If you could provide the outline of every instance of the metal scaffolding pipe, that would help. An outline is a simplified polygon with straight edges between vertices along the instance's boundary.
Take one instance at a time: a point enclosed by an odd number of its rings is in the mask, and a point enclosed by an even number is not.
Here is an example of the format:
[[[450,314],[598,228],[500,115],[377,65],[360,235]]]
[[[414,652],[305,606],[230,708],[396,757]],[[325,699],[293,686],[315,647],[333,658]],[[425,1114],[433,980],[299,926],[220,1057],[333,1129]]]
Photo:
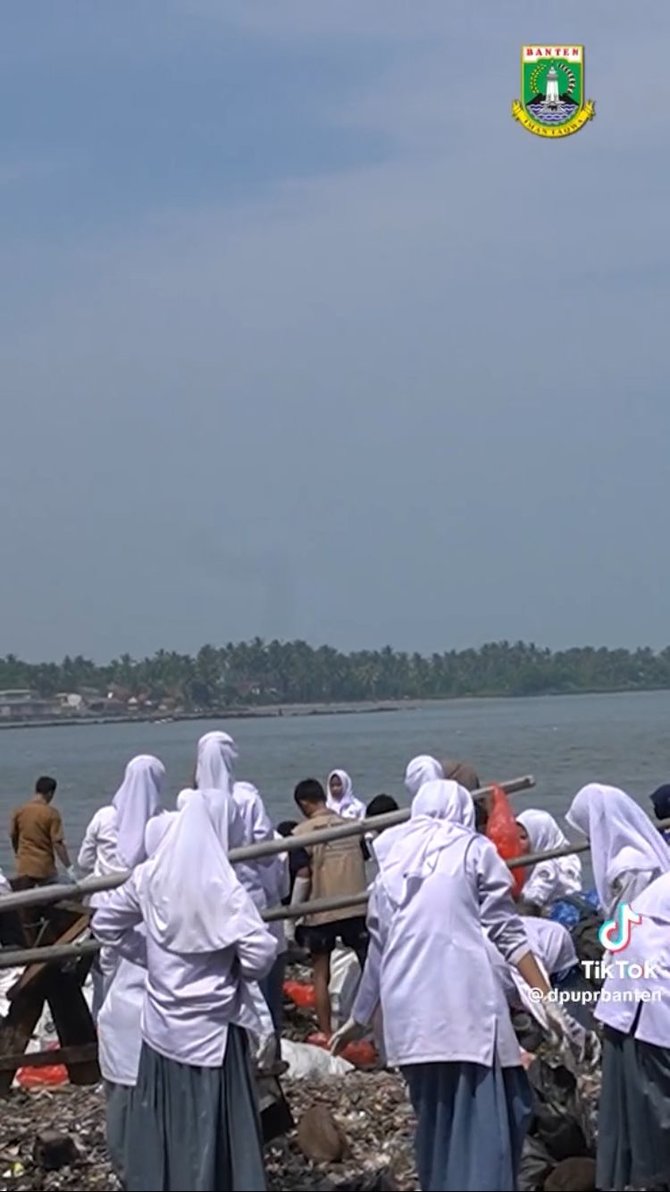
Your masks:
[[[405,822],[410,818],[410,808],[402,808],[397,811],[368,819],[347,822],[341,825],[311,833],[308,843],[303,835],[265,841],[231,850],[228,857],[232,863],[258,859],[313,845],[339,839],[362,835],[369,831],[376,831]],[[3,896],[0,905],[2,912],[49,904],[79,896],[83,897],[119,887],[129,878],[130,870],[101,877],[84,879],[79,882],[62,883],[44,886]],[[525,776],[497,784],[507,795],[530,789],[536,784],[533,776]],[[473,793],[473,798],[480,799],[493,792],[494,786],[488,785]]]
[[[85,941],[21,949],[0,949],[0,970],[18,968],[33,964],[48,964],[76,959],[85,956],[96,955],[100,950],[102,945],[96,940],[90,939]]]
[[[19,967],[34,963],[53,963],[98,953],[101,946],[96,940],[86,940],[82,942],[19,950],[0,949],[0,970]],[[368,899],[368,890],[356,896],[343,896],[313,900],[292,906],[280,906],[269,908],[262,912],[262,919],[267,922],[275,922],[283,919],[302,918],[307,915],[335,910],[348,909],[353,906],[360,906],[362,914]],[[542,853],[529,854],[507,861],[508,868],[529,867],[542,861],[590,851],[590,843],[584,842],[555,849]],[[670,828],[670,818],[657,823],[659,828]],[[5,899],[0,899],[0,907],[4,907]]]

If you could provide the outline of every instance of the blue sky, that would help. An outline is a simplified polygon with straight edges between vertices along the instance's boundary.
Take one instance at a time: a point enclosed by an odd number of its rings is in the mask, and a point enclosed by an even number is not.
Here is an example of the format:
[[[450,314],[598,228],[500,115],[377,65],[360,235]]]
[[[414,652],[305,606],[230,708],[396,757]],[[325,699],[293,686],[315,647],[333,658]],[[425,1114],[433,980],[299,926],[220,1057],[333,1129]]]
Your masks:
[[[84,651],[98,658],[254,636],[299,636],[347,647],[384,645],[430,650],[523,636],[549,645],[667,643],[670,566],[664,545],[670,416],[667,398],[668,167],[664,114],[670,96],[665,61],[670,12],[654,2],[628,10],[568,0],[551,20],[529,2],[336,3],[179,0],[25,5],[5,0],[0,48],[2,321],[3,434],[0,438],[1,649],[34,658]],[[598,103],[595,123],[560,144],[531,137],[511,121],[521,43],[548,38],[586,44],[588,93]]]

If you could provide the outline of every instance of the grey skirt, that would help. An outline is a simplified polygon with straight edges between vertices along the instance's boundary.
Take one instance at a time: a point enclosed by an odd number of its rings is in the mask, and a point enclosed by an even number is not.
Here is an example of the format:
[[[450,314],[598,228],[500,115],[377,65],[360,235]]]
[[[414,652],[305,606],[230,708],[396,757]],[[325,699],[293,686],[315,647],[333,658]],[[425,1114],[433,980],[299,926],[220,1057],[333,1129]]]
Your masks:
[[[245,1033],[238,1027],[229,1027],[225,1057],[222,1068],[198,1068],[167,1059],[143,1044],[136,1088],[133,1095],[127,1135],[126,1174],[127,1192],[266,1192],[262,1147],[262,1139],[255,1089]]]
[[[123,1188],[126,1188],[126,1153],[131,1105],[134,1090],[130,1087],[106,1081],[104,1083],[106,1103],[106,1125],[107,1145],[111,1164]]]
[[[597,1187],[605,1192],[633,1187],[656,1190],[670,1188],[670,1051],[638,1040],[606,1026],[604,1036],[602,1078],[597,1155]]]
[[[419,1180],[423,1192],[515,1192],[524,1138],[531,1118],[531,1094],[528,1080],[522,1067],[503,1068],[496,1062],[494,1069],[471,1063],[431,1063],[408,1066],[402,1069],[417,1119],[416,1149]]]

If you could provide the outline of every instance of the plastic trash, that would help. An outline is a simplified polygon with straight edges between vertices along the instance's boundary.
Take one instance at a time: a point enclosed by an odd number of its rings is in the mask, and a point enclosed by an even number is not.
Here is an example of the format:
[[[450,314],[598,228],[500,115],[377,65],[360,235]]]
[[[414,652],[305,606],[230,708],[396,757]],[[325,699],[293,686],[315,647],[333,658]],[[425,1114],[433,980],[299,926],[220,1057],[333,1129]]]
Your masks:
[[[486,829],[486,835],[494,844],[501,858],[506,861],[522,856],[522,847],[518,825],[506,794],[500,787],[494,785],[490,799],[490,809]],[[513,893],[516,898],[521,894],[526,876],[526,870],[518,867],[511,871],[513,880]]]
[[[366,1039],[347,1044],[341,1052],[341,1057],[348,1061],[353,1067],[369,1067],[377,1063],[377,1053],[373,1044]],[[320,1031],[308,1037],[307,1042],[311,1047],[328,1049],[331,1040]]]
[[[298,1008],[314,1008],[316,1004],[315,993],[313,985],[293,980],[286,980],[283,985],[283,992]]]
[[[67,1068],[63,1065],[56,1064],[39,1067],[31,1066],[29,1062],[29,1051],[27,1055],[28,1062],[17,1071],[15,1080],[20,1087],[26,1089],[57,1086],[67,1083],[69,1078]],[[51,1044],[45,1050],[56,1050],[59,1044]]]
[[[331,1017],[336,1028],[343,1024],[349,1019],[354,1002],[361,976],[361,969],[356,955],[352,950],[337,946],[331,957],[331,976],[329,986],[329,991],[331,1003]]]
[[[281,1059],[289,1065],[287,1076],[294,1079],[310,1079],[325,1076],[341,1076],[353,1071],[353,1065],[341,1056],[335,1057],[322,1047],[282,1039],[281,1054]]]

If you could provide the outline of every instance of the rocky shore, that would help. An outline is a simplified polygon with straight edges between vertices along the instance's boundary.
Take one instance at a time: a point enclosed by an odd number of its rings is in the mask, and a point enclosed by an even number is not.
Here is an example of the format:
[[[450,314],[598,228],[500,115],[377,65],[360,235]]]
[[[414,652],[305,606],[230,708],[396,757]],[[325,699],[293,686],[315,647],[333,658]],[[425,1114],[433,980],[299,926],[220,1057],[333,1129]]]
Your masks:
[[[275,1192],[289,1188],[298,1192],[416,1192],[417,1185],[412,1152],[412,1120],[404,1086],[398,1075],[357,1072],[338,1079],[282,1081],[282,1085],[297,1127],[290,1135],[267,1146],[268,1190]],[[100,1087],[84,1089],[65,1086],[59,1089],[30,1093],[14,1092],[0,1110],[0,1192],[61,1189],[82,1192],[120,1188],[109,1164],[105,1141],[103,1092]]]

